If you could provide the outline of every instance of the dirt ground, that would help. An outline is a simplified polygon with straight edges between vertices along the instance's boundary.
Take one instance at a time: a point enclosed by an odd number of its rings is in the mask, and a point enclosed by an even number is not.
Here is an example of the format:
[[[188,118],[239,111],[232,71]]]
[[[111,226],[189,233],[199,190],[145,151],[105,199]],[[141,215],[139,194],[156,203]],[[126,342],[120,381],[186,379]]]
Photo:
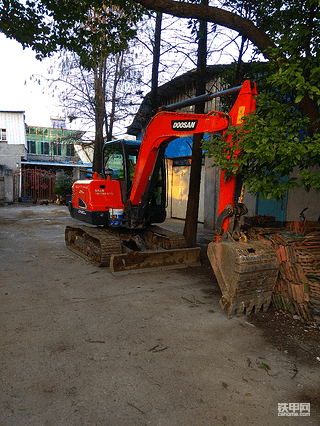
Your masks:
[[[66,207],[54,205],[44,206],[11,205],[0,208],[0,255],[1,341],[0,426],[40,425],[65,426],[101,425],[122,426],[175,426],[320,425],[320,323],[305,324],[271,308],[265,313],[228,319],[226,311],[221,310],[219,303],[221,293],[209,263],[204,261],[201,267],[136,274],[114,278],[107,268],[99,268],[69,251],[64,244],[64,227],[76,222],[69,217]],[[278,416],[278,404],[311,403],[310,416]],[[164,228],[181,230],[183,225],[180,221],[165,221]],[[212,233],[200,228],[198,242],[205,243]],[[289,413],[301,414],[302,406],[287,405]]]

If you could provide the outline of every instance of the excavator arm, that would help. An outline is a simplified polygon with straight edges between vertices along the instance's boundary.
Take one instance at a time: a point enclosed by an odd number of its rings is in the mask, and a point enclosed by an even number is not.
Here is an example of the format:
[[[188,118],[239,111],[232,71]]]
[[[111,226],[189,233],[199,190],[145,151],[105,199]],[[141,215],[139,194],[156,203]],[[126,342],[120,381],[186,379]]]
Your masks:
[[[146,208],[153,179],[157,175],[159,168],[159,158],[164,152],[164,150],[173,139],[197,134],[221,132],[225,135],[227,130],[230,125],[240,125],[244,116],[255,109],[256,104],[255,97],[257,93],[255,82],[251,87],[250,81],[245,81],[241,88],[235,103],[228,115],[222,112],[212,111],[207,114],[201,114],[179,113],[168,111],[159,111],[153,118],[148,125],[144,134],[141,145],[133,179],[130,201],[128,208],[132,209],[132,222],[135,226],[143,221],[145,208]],[[236,178],[234,177],[226,180],[223,173],[221,179],[220,195],[218,213],[222,213],[227,204],[235,205],[234,194],[235,196]],[[187,103],[190,105],[207,100],[212,99],[215,95],[206,95],[206,100],[201,96],[189,101],[183,101],[172,106],[177,109],[182,107]],[[227,135],[226,138],[231,144],[231,135]],[[223,226],[228,227],[228,218]],[[135,213],[134,211],[135,207],[139,207]],[[226,92],[221,92],[222,96]],[[170,106],[165,109],[171,109]]]
[[[242,123],[243,117],[250,112],[254,112],[256,108],[256,102],[257,90],[255,82],[252,87],[249,81],[245,81],[240,92],[238,97],[229,114],[231,123],[231,125],[239,125]],[[218,211],[220,218],[224,215],[227,209],[234,208],[237,201],[236,199],[238,194],[236,192],[237,177],[233,176],[233,177],[226,178],[224,171],[222,171],[220,177],[220,187]],[[221,224],[221,232],[228,230],[229,220],[229,214]],[[232,134],[225,135],[226,132],[223,132],[227,142],[232,143]],[[239,154],[239,150],[236,154]]]
[[[133,179],[133,182],[130,199],[132,205],[138,205],[146,188],[149,177],[153,171],[156,161],[158,153],[161,148],[166,148],[171,141],[177,138],[204,133],[221,132],[227,129],[229,124],[228,117],[223,113],[213,111],[206,115],[196,114],[165,112],[161,111],[155,115],[149,124],[144,134],[141,145]]]

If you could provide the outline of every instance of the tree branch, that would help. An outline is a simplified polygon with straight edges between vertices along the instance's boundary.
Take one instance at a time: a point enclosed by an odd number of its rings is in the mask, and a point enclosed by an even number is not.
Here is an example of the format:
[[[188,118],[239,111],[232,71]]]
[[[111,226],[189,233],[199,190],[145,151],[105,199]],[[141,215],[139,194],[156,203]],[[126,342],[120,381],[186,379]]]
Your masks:
[[[277,47],[273,42],[267,33],[258,27],[250,20],[242,17],[233,12],[228,11],[212,6],[206,6],[201,4],[187,3],[182,1],[166,0],[157,0],[156,2],[152,0],[132,0],[135,2],[147,8],[183,18],[191,18],[215,23],[216,24],[236,31],[244,37],[250,40],[264,55],[268,59],[275,59],[271,54],[272,49]],[[307,93],[299,104],[304,114],[309,117],[312,131],[320,126],[318,122],[320,115],[316,102],[313,101]],[[285,56],[277,59],[280,60],[286,60]]]
[[[140,4],[146,8],[169,14],[183,18],[192,18],[214,23],[236,31],[246,38],[250,39],[263,53],[267,59],[269,57],[266,50],[271,47],[276,47],[267,34],[262,30],[256,26],[249,20],[241,17],[235,13],[224,10],[216,7],[197,4],[173,1],[174,0],[157,0],[156,2],[152,0],[132,0],[136,3]]]

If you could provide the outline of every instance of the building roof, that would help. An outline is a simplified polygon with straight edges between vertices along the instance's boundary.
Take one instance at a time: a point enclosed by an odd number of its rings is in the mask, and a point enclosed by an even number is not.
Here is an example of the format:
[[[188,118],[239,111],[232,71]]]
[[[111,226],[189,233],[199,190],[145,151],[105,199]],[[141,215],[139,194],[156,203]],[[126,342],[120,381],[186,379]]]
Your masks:
[[[0,113],[19,113],[19,114],[23,113],[24,115],[25,111],[10,111],[0,110]]]
[[[63,167],[83,167],[92,167],[92,163],[81,163],[61,162],[57,162],[51,161],[53,162],[47,161],[32,161],[26,160],[28,161],[19,161],[16,163],[26,165],[48,166]]]

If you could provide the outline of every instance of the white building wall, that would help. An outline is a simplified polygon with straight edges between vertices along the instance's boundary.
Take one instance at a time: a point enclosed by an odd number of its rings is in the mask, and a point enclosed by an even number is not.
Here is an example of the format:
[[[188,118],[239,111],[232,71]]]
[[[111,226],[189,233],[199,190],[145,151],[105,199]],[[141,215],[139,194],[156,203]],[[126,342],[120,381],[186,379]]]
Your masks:
[[[0,129],[5,129],[6,131],[7,144],[10,145],[12,144],[17,145],[23,145],[27,147],[26,137],[25,120],[24,111],[0,111]]]
[[[1,131],[0,138],[0,176],[1,180],[0,191],[0,203],[9,202],[13,202],[13,172],[19,171],[20,167],[19,163],[22,158],[26,158],[27,146],[26,137],[25,120],[24,111],[0,111],[0,127]]]

